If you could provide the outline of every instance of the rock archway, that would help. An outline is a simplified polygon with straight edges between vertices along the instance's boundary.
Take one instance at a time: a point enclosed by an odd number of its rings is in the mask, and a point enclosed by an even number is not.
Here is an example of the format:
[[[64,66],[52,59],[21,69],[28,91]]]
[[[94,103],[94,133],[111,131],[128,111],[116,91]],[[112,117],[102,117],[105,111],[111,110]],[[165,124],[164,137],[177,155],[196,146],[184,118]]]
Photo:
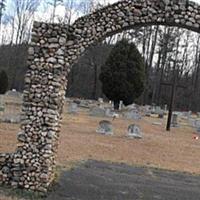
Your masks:
[[[25,86],[22,112],[23,120],[21,124],[21,131],[18,135],[18,147],[14,153],[0,154],[0,183],[9,184],[13,186],[18,187],[45,192],[52,181],[54,177],[55,162],[60,128],[61,115],[64,102],[65,92],[67,84],[67,75],[73,63],[83,54],[87,47],[109,36],[125,30],[133,28],[137,26],[156,25],[166,25],[182,27],[196,32],[200,32],[200,6],[192,2],[181,0],[124,0],[99,10],[89,15],[80,18],[71,26],[67,26],[59,24],[50,24],[35,22],[32,32],[32,41],[29,48],[28,67],[25,79]]]

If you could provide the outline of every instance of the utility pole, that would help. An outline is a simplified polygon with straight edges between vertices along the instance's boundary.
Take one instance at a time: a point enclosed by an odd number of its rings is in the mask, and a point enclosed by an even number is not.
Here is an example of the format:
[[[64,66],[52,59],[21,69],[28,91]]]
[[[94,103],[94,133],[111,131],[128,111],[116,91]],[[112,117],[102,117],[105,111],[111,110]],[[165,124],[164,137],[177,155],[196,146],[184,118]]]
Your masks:
[[[171,127],[171,122],[174,106],[176,94],[177,82],[178,75],[177,75],[178,73],[176,69],[174,72],[173,84],[172,82],[171,97],[169,107],[169,112],[168,117],[166,130],[169,131],[170,131]]]

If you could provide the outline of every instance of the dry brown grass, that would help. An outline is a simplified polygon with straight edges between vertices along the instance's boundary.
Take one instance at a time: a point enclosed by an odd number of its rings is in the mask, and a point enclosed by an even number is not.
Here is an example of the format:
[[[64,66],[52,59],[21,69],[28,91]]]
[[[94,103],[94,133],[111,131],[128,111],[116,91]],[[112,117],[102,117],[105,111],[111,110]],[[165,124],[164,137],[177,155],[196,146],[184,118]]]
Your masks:
[[[165,124],[166,120],[161,120],[155,117],[153,118],[147,118],[135,123],[141,126],[144,136],[143,140],[131,140],[126,137],[126,131],[129,124],[135,121],[120,119],[116,119],[113,123],[115,135],[113,136],[104,136],[96,134],[96,129],[101,118],[91,117],[86,112],[82,112],[76,115],[72,115],[64,114],[64,118],[62,124],[62,130],[60,135],[58,155],[58,164],[67,167],[72,163],[81,161],[91,159],[115,162],[121,162],[133,165],[142,165],[194,173],[200,174],[200,158],[199,154],[200,150],[200,140],[193,140],[193,129],[184,125],[179,128],[175,128],[170,132],[165,132]],[[17,140],[16,139],[16,135],[19,130],[19,125],[13,125],[2,123],[0,125],[0,152],[12,152],[16,147]],[[156,121],[160,121],[164,124],[159,127],[151,124]]]
[[[135,123],[140,125],[144,135],[144,139],[140,140],[133,140],[126,137],[127,126],[134,122],[130,120],[118,119],[113,122],[115,132],[115,136],[106,136],[98,135],[95,131],[101,118],[91,117],[83,113],[74,116],[70,115],[64,116],[63,124],[59,142],[58,158],[59,164],[66,166],[68,163],[76,161],[91,159],[115,162],[121,162],[133,165],[141,165],[180,171],[195,173],[200,174],[200,159],[199,155],[200,149],[200,141],[193,139],[193,132],[192,128],[185,126],[179,128],[175,128],[170,132],[165,132],[165,125],[166,119],[162,120],[155,118],[147,118]],[[159,127],[151,124],[156,121],[160,121],[164,124]]]

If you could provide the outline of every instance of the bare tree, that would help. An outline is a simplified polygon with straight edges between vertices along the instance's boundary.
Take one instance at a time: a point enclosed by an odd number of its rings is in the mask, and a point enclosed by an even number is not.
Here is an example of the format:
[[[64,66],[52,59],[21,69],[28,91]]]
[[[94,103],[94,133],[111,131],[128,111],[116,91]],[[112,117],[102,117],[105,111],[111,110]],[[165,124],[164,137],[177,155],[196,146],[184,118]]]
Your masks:
[[[33,21],[34,15],[40,3],[40,1],[38,0],[12,0],[13,10],[13,14],[12,12],[11,18],[13,18],[13,20],[15,27],[15,42],[16,44],[20,44],[24,41],[27,40],[27,37],[30,33],[30,26]]]
[[[3,14],[5,10],[6,4],[6,0],[0,0],[0,38],[2,34],[1,33],[2,22]]]

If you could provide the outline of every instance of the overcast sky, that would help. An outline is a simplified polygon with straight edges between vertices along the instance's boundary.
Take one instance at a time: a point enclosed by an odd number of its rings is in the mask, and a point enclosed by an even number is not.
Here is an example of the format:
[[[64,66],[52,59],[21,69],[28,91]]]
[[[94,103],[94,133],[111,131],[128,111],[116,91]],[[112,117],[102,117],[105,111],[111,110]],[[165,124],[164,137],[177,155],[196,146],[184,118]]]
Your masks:
[[[200,0],[192,0],[195,2],[200,3]]]

